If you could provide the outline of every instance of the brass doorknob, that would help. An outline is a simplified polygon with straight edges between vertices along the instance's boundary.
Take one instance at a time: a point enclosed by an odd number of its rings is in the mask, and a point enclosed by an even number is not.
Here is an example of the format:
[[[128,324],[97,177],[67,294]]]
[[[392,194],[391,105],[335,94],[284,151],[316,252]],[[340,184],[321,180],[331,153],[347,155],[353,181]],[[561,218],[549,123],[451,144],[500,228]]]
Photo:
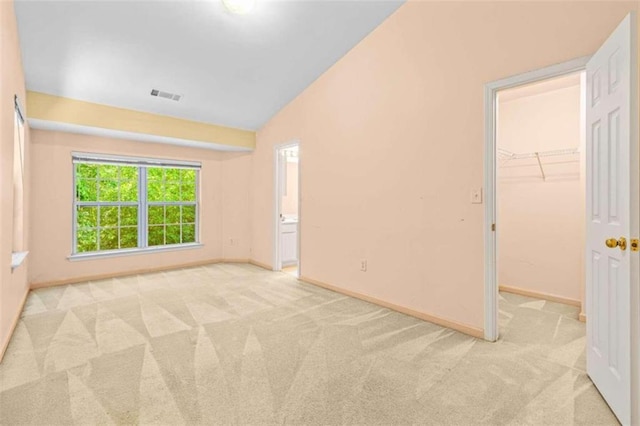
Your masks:
[[[619,247],[622,251],[626,250],[627,244],[626,238],[622,237],[618,239],[614,238],[610,238],[605,241],[607,247],[612,248]]]

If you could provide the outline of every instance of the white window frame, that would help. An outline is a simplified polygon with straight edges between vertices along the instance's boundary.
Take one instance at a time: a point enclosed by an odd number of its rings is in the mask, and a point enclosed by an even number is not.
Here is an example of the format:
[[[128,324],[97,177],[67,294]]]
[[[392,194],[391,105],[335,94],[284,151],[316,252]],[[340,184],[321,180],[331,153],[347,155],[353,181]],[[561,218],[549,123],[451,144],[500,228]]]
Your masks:
[[[69,260],[80,260],[107,257],[111,257],[158,252],[198,248],[204,246],[200,241],[200,179],[201,163],[195,162],[161,159],[141,157],[134,157],[92,153],[72,152],[73,175],[72,232],[72,245]],[[129,206],[138,208],[138,247],[121,249],[105,250],[100,250],[89,252],[77,252],[77,219],[78,207],[99,207],[103,206],[114,207],[125,207]],[[78,201],[76,197],[76,164],[103,164],[138,167],[138,201],[119,201],[115,202],[95,201]],[[148,206],[167,206],[169,205],[188,206],[195,206],[195,242],[152,246],[148,246]],[[169,201],[151,202],[147,198],[147,171],[149,167],[158,167],[194,170],[196,175],[195,184],[196,197],[195,201],[167,202]],[[96,229],[99,236],[101,226],[97,225]]]
[[[25,116],[18,96],[14,94],[14,135],[13,144],[14,148],[13,177],[13,188],[14,197],[13,218],[14,220],[12,232],[12,253],[11,268],[12,272],[24,262],[29,252],[25,249],[24,232],[24,215],[25,183],[24,179],[25,169]],[[15,185],[19,185],[21,196],[17,199]],[[20,172],[19,178],[16,174],[17,167]],[[15,132],[18,132],[17,139]]]

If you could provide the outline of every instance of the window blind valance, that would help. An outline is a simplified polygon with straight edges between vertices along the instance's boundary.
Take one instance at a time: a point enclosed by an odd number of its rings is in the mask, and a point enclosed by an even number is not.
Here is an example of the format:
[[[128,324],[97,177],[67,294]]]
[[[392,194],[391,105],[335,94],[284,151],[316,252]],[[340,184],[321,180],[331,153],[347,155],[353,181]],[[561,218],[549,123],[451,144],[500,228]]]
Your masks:
[[[101,164],[122,165],[137,166],[160,167],[170,168],[201,169],[201,163],[197,162],[174,160],[143,157],[124,156],[100,154],[76,152],[72,152],[72,157],[73,163],[86,163]]]

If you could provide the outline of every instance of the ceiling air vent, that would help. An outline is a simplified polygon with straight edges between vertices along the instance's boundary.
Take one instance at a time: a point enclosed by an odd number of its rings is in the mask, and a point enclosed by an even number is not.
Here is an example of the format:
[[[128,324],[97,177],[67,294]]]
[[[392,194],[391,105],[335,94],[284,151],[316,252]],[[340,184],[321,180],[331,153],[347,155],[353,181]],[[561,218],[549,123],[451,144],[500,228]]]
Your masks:
[[[179,101],[181,99],[182,95],[170,93],[156,89],[152,89],[151,92],[151,96],[155,96],[158,97],[175,101]]]

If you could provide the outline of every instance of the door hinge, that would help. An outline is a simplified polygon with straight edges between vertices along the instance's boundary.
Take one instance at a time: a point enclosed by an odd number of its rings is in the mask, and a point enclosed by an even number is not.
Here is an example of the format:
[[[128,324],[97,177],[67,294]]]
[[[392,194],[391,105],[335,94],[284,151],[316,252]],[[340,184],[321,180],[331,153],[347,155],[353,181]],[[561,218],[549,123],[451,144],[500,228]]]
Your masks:
[[[632,238],[630,241],[630,248],[632,252],[636,252],[640,251],[640,240],[637,238]]]
[[[496,230],[496,225],[494,222],[491,226],[491,230],[494,231]]]

